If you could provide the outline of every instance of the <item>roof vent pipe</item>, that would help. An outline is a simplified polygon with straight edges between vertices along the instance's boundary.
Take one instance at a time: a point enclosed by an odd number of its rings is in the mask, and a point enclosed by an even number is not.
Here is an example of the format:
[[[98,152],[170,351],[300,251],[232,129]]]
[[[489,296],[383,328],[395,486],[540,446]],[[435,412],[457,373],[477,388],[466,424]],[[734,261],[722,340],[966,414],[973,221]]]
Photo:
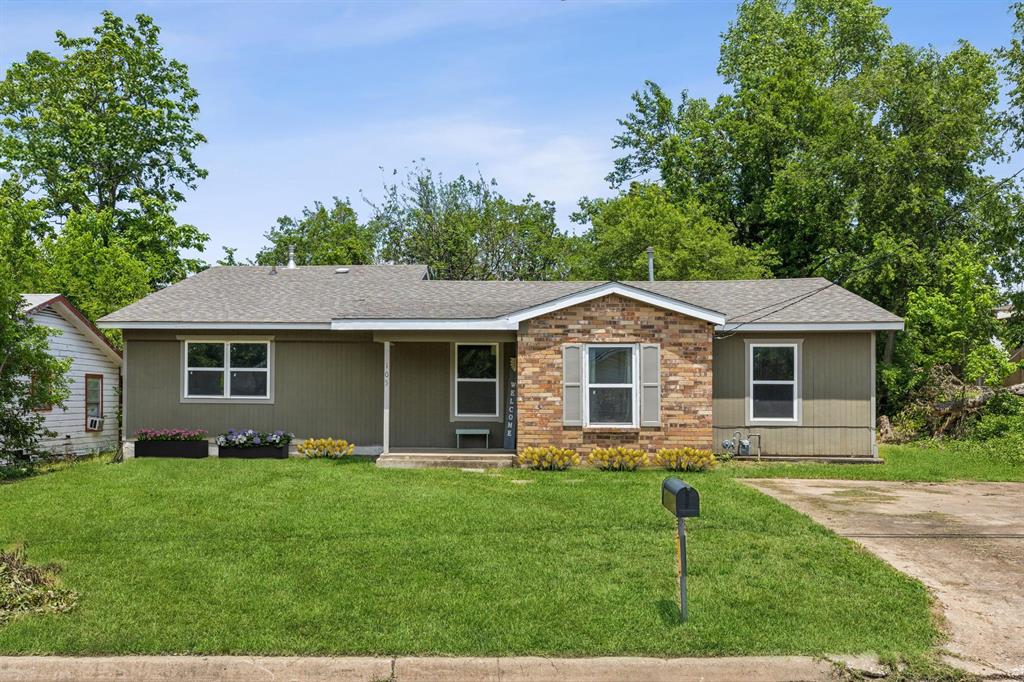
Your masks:
[[[648,259],[648,280],[652,282],[655,280],[654,271],[654,250],[653,246],[649,246],[646,250],[647,255]]]
[[[289,248],[287,269],[295,269],[296,267],[295,259],[294,246],[290,244]]]

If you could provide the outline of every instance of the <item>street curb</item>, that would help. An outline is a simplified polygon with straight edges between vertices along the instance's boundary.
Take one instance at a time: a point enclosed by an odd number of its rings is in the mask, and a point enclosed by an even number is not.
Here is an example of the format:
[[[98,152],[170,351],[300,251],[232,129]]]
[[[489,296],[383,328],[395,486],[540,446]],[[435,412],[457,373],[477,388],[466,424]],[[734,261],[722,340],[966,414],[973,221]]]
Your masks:
[[[624,680],[652,682],[677,682],[681,680],[709,682],[832,682],[837,679],[833,665],[824,660],[798,656],[658,659],[623,657],[581,658],[505,657],[261,657],[239,656],[135,656],[101,657],[26,656],[22,657],[0,657],[0,682],[60,682],[85,679],[95,682],[168,682],[172,681],[203,682],[215,680],[233,682],[410,682],[451,681],[480,682],[536,682],[555,680],[566,682],[610,682]]]

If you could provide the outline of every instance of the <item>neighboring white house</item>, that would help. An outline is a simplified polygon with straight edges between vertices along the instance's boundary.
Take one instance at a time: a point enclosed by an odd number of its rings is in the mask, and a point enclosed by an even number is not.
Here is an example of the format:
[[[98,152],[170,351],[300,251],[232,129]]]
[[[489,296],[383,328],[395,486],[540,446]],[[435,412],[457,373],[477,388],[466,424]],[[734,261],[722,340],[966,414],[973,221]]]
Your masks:
[[[86,454],[100,450],[117,448],[119,440],[118,416],[122,360],[121,355],[92,323],[61,294],[23,294],[24,312],[38,324],[60,330],[61,334],[51,336],[49,342],[50,350],[55,357],[72,359],[72,363],[67,375],[71,393],[63,408],[54,407],[44,412],[46,429],[57,433],[57,437],[41,441],[44,448],[59,454]]]

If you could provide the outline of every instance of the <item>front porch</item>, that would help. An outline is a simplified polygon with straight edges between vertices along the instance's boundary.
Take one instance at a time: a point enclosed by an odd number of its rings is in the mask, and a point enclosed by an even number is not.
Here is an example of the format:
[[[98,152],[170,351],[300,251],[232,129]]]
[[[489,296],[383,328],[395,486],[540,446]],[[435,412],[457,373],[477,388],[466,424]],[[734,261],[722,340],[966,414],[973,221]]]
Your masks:
[[[376,333],[374,340],[383,343],[384,371],[382,452],[377,461],[378,466],[418,468],[440,467],[475,468],[506,467],[515,464],[516,433],[514,404],[516,353],[515,332],[457,333],[419,332]]]

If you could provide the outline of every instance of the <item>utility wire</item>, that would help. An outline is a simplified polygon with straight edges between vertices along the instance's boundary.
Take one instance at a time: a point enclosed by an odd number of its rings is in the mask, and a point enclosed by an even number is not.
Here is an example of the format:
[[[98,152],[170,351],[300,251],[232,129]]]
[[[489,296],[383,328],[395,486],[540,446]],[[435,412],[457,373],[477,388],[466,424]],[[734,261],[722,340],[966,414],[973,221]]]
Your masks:
[[[768,310],[762,315],[739,323],[725,334],[719,335],[715,338],[724,339],[737,333],[743,326],[752,324],[771,315],[777,313],[835,286],[839,286],[838,281],[829,281],[829,283],[813,291],[777,301],[736,315],[736,317],[744,317],[750,314]],[[874,267],[887,258],[895,255],[895,251],[881,253],[857,267],[849,269],[839,280],[846,282],[855,274],[867,269]],[[975,201],[986,198],[986,194],[993,192],[1006,183],[1012,181],[1024,172],[1023,166],[1012,174],[991,185],[987,191],[977,197]],[[937,223],[925,231],[922,236],[927,235],[948,224],[948,220]],[[816,265],[815,269],[822,267],[839,255],[839,251],[827,257]]]

